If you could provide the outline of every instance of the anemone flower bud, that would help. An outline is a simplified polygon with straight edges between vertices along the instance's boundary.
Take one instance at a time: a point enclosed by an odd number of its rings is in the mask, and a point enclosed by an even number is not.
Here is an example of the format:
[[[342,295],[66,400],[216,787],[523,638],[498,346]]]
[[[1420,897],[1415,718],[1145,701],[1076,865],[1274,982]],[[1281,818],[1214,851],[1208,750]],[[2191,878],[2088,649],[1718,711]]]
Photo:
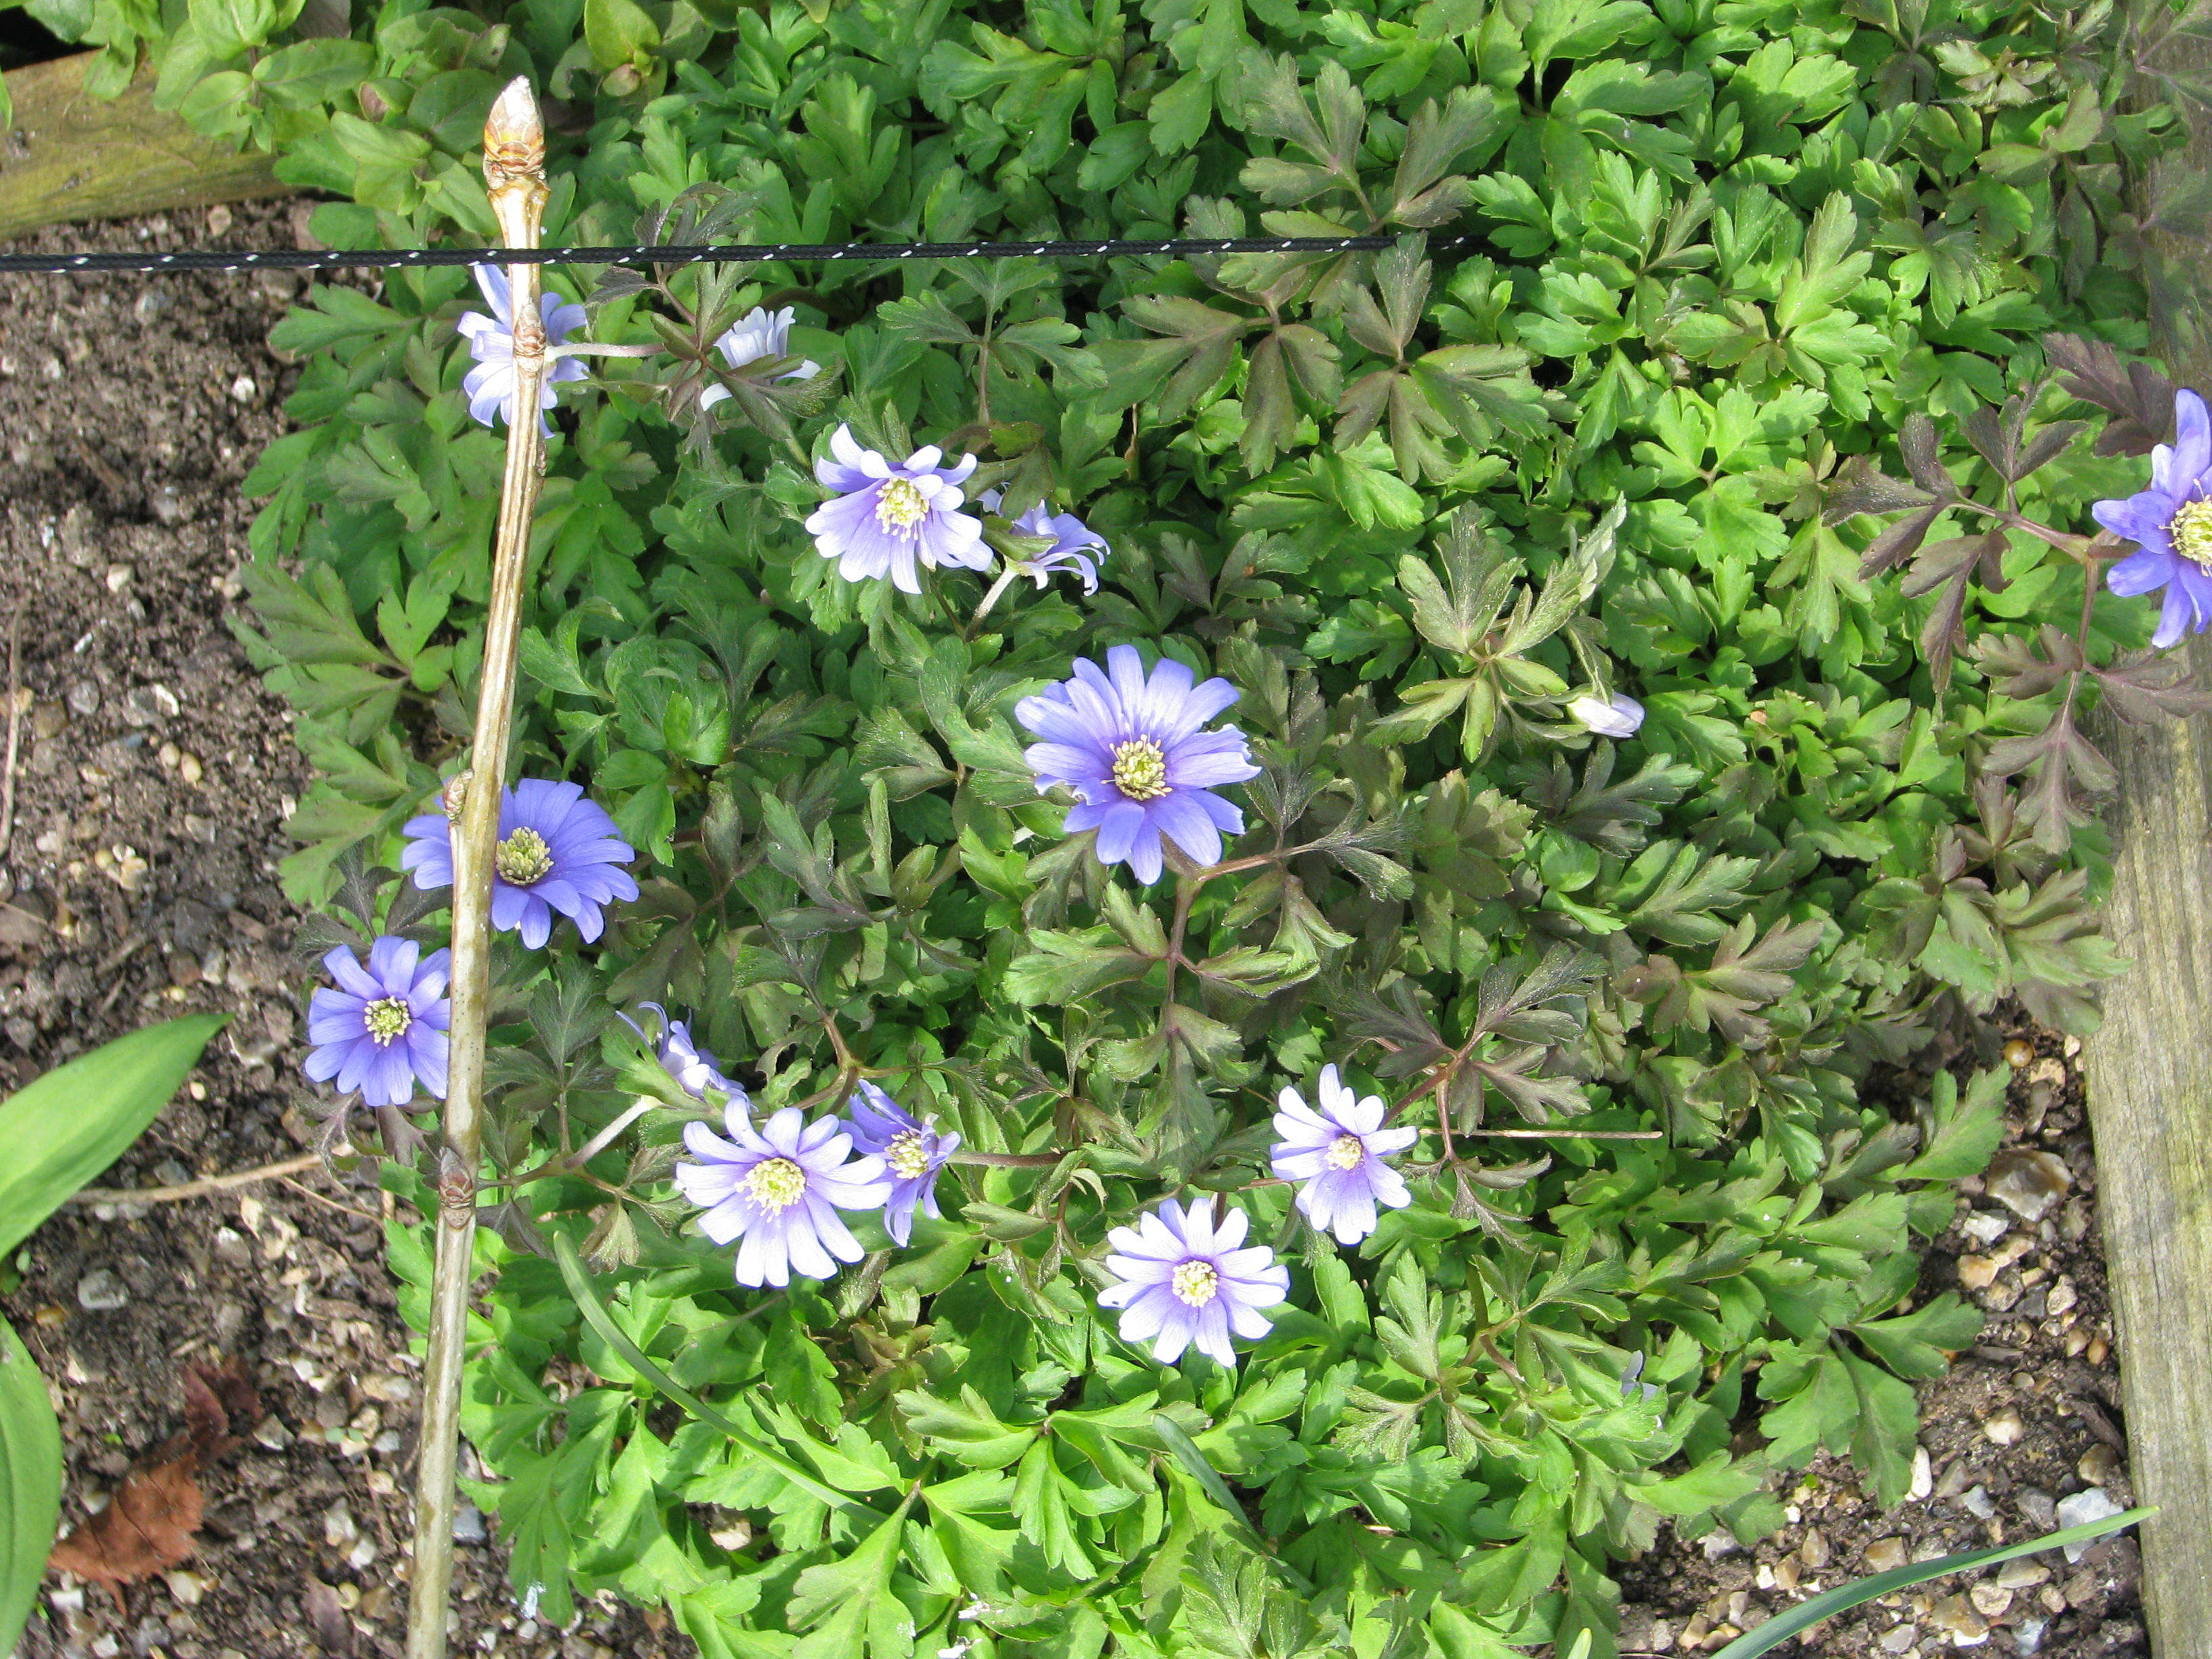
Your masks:
[[[1623,694],[1616,694],[1608,703],[1592,695],[1585,694],[1571,699],[1566,705],[1567,713],[1588,731],[1596,735],[1619,739],[1633,736],[1643,722],[1646,713],[1641,702]]]

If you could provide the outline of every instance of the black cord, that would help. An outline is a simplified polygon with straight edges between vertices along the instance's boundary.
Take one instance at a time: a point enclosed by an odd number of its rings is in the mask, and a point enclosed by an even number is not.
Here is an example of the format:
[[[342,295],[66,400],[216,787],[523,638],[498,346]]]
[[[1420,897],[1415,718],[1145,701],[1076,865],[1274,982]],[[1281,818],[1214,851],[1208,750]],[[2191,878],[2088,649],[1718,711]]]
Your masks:
[[[1395,236],[1369,234],[1340,237],[1048,240],[1044,241],[890,244],[868,243],[574,247],[522,250],[450,248],[398,250],[203,250],[162,253],[100,252],[68,254],[0,254],[0,273],[46,274],[278,270],[289,270],[559,263],[589,265],[791,261],[875,261],[1024,258],[1058,259],[1262,253],[1292,254],[1380,250],[1394,246]],[[1449,248],[1475,241],[1473,236],[1457,235],[1432,240],[1431,247]]]

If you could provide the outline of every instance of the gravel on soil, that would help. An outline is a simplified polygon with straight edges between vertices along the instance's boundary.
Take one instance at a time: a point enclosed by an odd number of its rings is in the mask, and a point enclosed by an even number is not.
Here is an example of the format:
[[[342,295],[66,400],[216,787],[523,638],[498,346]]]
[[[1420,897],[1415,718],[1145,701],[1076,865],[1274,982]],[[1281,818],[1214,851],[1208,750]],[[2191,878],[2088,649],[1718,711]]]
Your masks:
[[[102,1186],[166,1186],[299,1158],[316,1127],[301,1108],[300,993],[286,955],[296,916],[277,887],[276,864],[291,848],[281,829],[307,779],[283,707],[264,691],[228,632],[252,511],[239,485],[283,420],[293,370],[267,348],[268,329],[307,289],[302,275],[0,277],[0,678],[11,627],[19,653],[14,825],[0,853],[0,1096],[82,1052],[141,1025],[199,1010],[234,1016],[178,1097]],[[181,1425],[185,1365],[236,1357],[269,1413],[244,1445],[202,1475],[207,1513],[191,1559],[129,1590],[125,1608],[55,1572],[17,1659],[255,1659],[400,1653],[412,1519],[411,1470],[419,1373],[381,1254],[386,1196],[314,1170],[184,1201],[70,1206],[0,1268],[0,1308],[33,1348],[61,1413],[67,1458],[64,1528],[82,1522]],[[657,1615],[592,1603],[567,1632],[526,1620],[508,1589],[496,1525],[469,1510],[455,1577],[454,1652],[569,1659],[652,1659],[694,1650]],[[11,245],[17,251],[295,246],[295,204],[264,204],[49,231]]]

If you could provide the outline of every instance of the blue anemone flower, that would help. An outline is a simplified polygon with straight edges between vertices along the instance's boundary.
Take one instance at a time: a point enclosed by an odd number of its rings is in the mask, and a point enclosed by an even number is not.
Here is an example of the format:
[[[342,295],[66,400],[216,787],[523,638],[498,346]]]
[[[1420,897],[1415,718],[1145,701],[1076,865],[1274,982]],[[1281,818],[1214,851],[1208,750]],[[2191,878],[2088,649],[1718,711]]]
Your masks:
[[[2185,388],[2176,397],[2177,440],[2173,446],[2158,445],[2152,450],[2152,477],[2148,488],[2127,498],[2094,502],[2091,514],[2104,529],[2136,543],[2139,550],[2113,565],[2106,573],[2107,587],[2116,594],[2134,597],[2165,588],[2165,597],[2154,645],[2162,649],[2178,642],[2185,632],[2203,632],[2212,621],[2212,421],[2201,395]]]
[[[1024,750],[1041,791],[1065,786],[1078,798],[1064,824],[1069,833],[1097,829],[1097,854],[1106,865],[1126,861],[1139,881],[1150,884],[1163,872],[1163,836],[1201,866],[1220,860],[1223,834],[1242,833],[1242,811],[1212,790],[1258,775],[1243,733],[1233,726],[1205,732],[1198,728],[1236,702],[1241,693],[1218,677],[1197,684],[1188,666],[1164,658],[1146,675],[1136,647],[1124,645],[1109,648],[1105,669],[1086,659],[1074,662],[1072,678],[1019,702],[1013,712],[1022,725],[1045,740]]]

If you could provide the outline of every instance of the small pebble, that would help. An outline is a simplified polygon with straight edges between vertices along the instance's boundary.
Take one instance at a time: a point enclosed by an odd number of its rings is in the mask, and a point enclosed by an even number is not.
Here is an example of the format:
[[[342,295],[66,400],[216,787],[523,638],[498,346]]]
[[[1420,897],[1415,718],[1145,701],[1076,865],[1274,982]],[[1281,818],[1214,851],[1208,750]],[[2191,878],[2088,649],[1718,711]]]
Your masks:
[[[2071,1173],[2063,1159],[2046,1151],[2014,1147],[2002,1150],[1993,1158],[1985,1181],[1987,1193],[2028,1223],[2039,1222],[2066,1194],[2071,1185]]]
[[[190,751],[182,751],[178,766],[179,775],[187,785],[198,785],[204,775],[204,764],[198,757]]]
[[[217,204],[210,208],[207,217],[208,233],[212,237],[220,237],[230,231],[234,220],[233,211],[226,205]]]
[[[2033,1047],[2025,1039],[2016,1036],[2008,1041],[2004,1047],[2004,1059],[2007,1065],[2015,1070],[2024,1069],[2034,1060]]]
[[[67,706],[76,714],[88,717],[96,713],[100,706],[100,692],[96,684],[88,681],[80,681],[70,686],[66,695]]]
[[[1874,1540],[1864,1547],[1863,1558],[1869,1573],[1885,1572],[1906,1565],[1906,1549],[1904,1540],[1897,1536]]]
[[[84,1275],[76,1285],[76,1297],[81,1306],[90,1312],[119,1310],[129,1304],[130,1293],[123,1283],[110,1269],[98,1268]]]
[[[149,507],[155,519],[165,526],[173,526],[182,521],[186,513],[180,495],[173,487],[163,483],[149,492],[147,498]]]
[[[241,403],[251,402],[258,392],[256,383],[251,376],[240,374],[232,383],[229,388],[229,394],[233,400]]]
[[[1972,1211],[1962,1218],[1958,1224],[1960,1231],[1977,1243],[1984,1246],[1993,1243],[2007,1231],[2011,1224],[2008,1218],[1995,1212]]]
[[[1908,1501],[1923,1501],[1931,1495],[1933,1489],[1933,1478],[1931,1461],[1924,1446],[1916,1449],[1911,1468],[1911,1482],[1907,1495]]]
[[[2018,1410],[2007,1406],[1984,1421],[1981,1426],[1985,1437],[2000,1447],[2009,1447],[2019,1443],[2026,1436],[2027,1427]]]
[[[2118,1454],[2107,1444],[2099,1443],[2089,1449],[2076,1463],[2076,1471],[2084,1482],[2092,1486],[2104,1486],[2121,1474],[2121,1464]]]
[[[2051,1569],[2031,1559],[2023,1558],[2005,1563],[1998,1571],[1996,1580],[1997,1585],[2008,1590],[2031,1589],[2047,1582],[2051,1576]]]
[[[360,1535],[359,1527],[345,1503],[340,1500],[325,1513],[323,1530],[326,1544],[334,1548],[349,1547]]]
[[[2057,1510],[2055,1501],[2049,1493],[2035,1488],[2024,1488],[2015,1494],[2015,1500],[2021,1512],[2032,1524],[2042,1531],[2053,1530],[2057,1522]]]
[[[1978,1484],[1960,1495],[1960,1506],[1978,1519],[1988,1519],[1994,1514],[1996,1506],[1984,1486]]]
[[[2010,1627],[2013,1639],[2019,1653],[2023,1656],[2033,1655],[2039,1651],[2048,1628],[2048,1621],[2043,1618],[2031,1615],[2024,1618]]]
[[[1902,1655],[1913,1646],[1917,1638],[1917,1632],[1914,1626],[1909,1624],[1897,1626],[1880,1638],[1877,1644],[1882,1652],[1894,1656]]]
[[[177,716],[180,710],[180,702],[175,693],[164,684],[152,684],[131,690],[124,698],[124,714],[127,722],[135,726],[155,726]]]
[[[2013,1598],[2012,1591],[1993,1583],[1983,1583],[1973,1585],[1968,1593],[1975,1609],[1986,1619],[1994,1620],[2000,1618],[2009,1609]]]
[[[1961,1286],[1969,1291],[1977,1291],[1985,1290],[1992,1285],[2003,1264],[1996,1256],[1975,1254],[1959,1257],[1956,1265],[1957,1278]]]
[[[454,1512],[453,1528],[453,1539],[458,1544],[481,1545],[489,1540],[484,1515],[472,1504],[464,1499],[458,1502]]]
[[[165,1573],[164,1580],[173,1595],[180,1605],[190,1607],[198,1606],[207,1588],[207,1581],[191,1571],[179,1570]]]
[[[1738,1553],[1740,1546],[1724,1526],[1707,1534],[1701,1541],[1702,1551],[1709,1560],[1716,1560],[1726,1556]]]
[[[111,593],[118,592],[132,580],[135,574],[134,568],[126,563],[110,563],[105,573],[105,584]]]
[[[2056,1506],[2056,1518],[2061,1530],[2103,1520],[2123,1512],[2123,1506],[2115,1502],[2101,1487],[2093,1486],[2059,1500]],[[2077,1563],[2095,1540],[2063,1546],[2068,1563]]]
[[[1961,1648],[1977,1646],[1988,1640],[1989,1625],[1965,1595],[1953,1595],[1935,1603],[1928,1616],[1930,1626],[1950,1638],[1953,1646]]]
[[[2078,1291],[2070,1277],[2061,1276],[2051,1288],[2046,1302],[2046,1313],[2052,1316],[2061,1316],[2074,1309],[2078,1300]]]
[[[1823,1532],[1818,1527],[1808,1530],[1800,1545],[1797,1553],[1799,1561],[1808,1571],[1817,1571],[1824,1568],[1831,1559],[1830,1546]]]

